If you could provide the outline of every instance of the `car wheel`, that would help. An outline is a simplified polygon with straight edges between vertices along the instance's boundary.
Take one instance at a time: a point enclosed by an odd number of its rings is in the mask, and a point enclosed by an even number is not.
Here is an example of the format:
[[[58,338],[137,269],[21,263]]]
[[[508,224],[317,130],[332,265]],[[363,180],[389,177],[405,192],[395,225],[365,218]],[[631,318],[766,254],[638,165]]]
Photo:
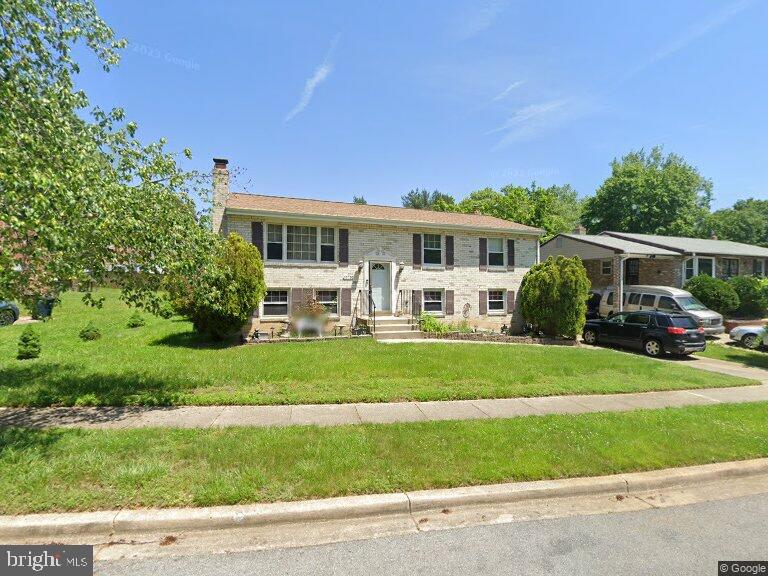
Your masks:
[[[752,349],[756,349],[759,345],[758,339],[756,335],[752,334],[747,334],[742,338],[741,343],[747,348]]]
[[[0,326],[7,326],[13,324],[15,321],[15,316],[12,310],[8,309],[0,310]]]
[[[597,339],[598,341],[596,330],[589,329],[584,331],[583,335],[583,339],[586,344],[593,345],[597,344]]]
[[[663,347],[660,341],[655,339],[650,339],[645,342],[643,348],[645,354],[651,357],[657,357],[662,355],[663,351]]]

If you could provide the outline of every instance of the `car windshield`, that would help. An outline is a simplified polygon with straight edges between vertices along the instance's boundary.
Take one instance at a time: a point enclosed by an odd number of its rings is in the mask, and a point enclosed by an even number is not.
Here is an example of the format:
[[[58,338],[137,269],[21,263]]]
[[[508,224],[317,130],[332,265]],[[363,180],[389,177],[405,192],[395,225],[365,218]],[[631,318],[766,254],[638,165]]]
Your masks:
[[[694,311],[707,310],[707,307],[697,299],[691,296],[692,297],[680,297],[676,300],[684,310],[690,311]]]

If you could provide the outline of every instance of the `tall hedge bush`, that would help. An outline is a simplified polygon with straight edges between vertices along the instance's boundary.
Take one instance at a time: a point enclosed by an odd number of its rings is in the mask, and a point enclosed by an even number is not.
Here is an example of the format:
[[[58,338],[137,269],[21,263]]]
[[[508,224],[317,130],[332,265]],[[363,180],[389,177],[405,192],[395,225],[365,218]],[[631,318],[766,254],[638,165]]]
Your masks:
[[[170,280],[169,293],[176,311],[191,320],[196,331],[209,335],[217,339],[225,339],[237,333],[246,323],[257,308],[265,293],[263,261],[257,248],[235,233],[231,233],[226,240],[221,242],[214,250],[214,256],[196,278],[177,278]]]
[[[585,268],[578,257],[570,258],[560,256],[556,258],[550,257],[544,262],[534,265],[524,277],[520,289],[520,305],[524,319],[533,325],[534,329],[550,336],[561,336],[574,338],[582,331],[586,318],[586,305],[591,285]]]
[[[748,318],[753,317],[764,317],[768,312],[768,291],[759,278],[752,276],[736,276],[729,279],[728,282],[738,295],[740,300],[740,305],[735,311],[735,316]]]
[[[737,310],[740,304],[740,300],[736,291],[729,283],[724,280],[705,275],[700,275],[692,278],[685,284],[684,289],[688,291],[705,305],[709,308],[723,315],[727,315]]]

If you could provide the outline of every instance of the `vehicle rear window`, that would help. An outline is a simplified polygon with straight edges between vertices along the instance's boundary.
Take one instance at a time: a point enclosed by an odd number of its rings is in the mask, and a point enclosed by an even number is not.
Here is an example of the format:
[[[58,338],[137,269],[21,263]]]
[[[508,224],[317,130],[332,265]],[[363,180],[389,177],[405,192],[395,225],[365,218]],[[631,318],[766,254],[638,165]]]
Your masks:
[[[669,318],[672,326],[688,329],[694,329],[698,327],[698,323],[692,318],[687,316],[672,316]]]
[[[652,306],[654,305],[656,296],[651,294],[643,294],[641,300],[641,305],[644,306]]]

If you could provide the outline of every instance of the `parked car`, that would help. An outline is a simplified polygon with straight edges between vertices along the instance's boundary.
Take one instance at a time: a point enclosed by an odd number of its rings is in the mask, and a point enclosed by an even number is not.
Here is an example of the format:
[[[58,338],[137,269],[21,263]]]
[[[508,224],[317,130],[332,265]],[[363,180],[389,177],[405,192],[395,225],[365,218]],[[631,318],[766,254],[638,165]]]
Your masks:
[[[668,352],[683,355],[705,350],[706,346],[705,331],[694,318],[688,315],[653,311],[640,311],[636,312],[621,312],[607,319],[587,321],[582,334],[584,342],[591,345],[602,344],[611,344],[640,349],[649,356],[658,357]]]
[[[707,335],[724,334],[723,316],[718,313],[709,309],[689,292],[681,289],[664,286],[636,285],[628,285],[624,287],[624,299],[623,310],[628,312],[647,310],[686,314],[696,319]],[[601,317],[607,317],[612,313],[614,301],[614,286],[609,286],[603,290],[599,310]]]
[[[19,317],[19,308],[11,302],[5,301],[0,301],[0,327],[10,325],[17,321]]]
[[[739,326],[732,329],[729,335],[731,340],[739,343],[747,348],[753,349],[757,349],[763,346],[768,346],[768,330],[765,326],[754,325],[752,326]]]

